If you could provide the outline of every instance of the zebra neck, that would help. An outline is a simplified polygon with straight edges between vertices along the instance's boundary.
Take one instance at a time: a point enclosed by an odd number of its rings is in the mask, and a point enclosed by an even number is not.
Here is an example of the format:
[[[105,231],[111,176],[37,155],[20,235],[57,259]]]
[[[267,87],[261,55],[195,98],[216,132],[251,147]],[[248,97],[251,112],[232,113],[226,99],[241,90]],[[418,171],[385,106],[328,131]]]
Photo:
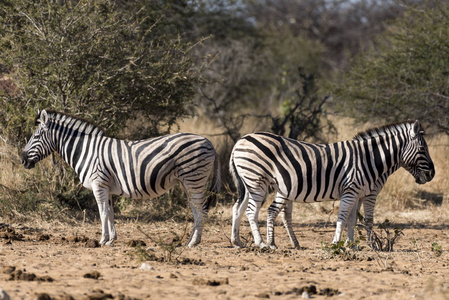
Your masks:
[[[98,142],[102,136],[84,132],[80,131],[72,131],[67,134],[61,133],[57,141],[57,151],[66,162],[75,170],[79,176],[84,166],[88,165],[97,151],[96,149]]]
[[[382,136],[371,139],[365,140],[365,150],[366,164],[372,164],[369,162],[373,162],[373,168],[379,177],[385,174],[391,175],[394,172],[401,167],[401,162],[400,158],[403,150],[403,141],[398,139],[392,135],[390,136]]]

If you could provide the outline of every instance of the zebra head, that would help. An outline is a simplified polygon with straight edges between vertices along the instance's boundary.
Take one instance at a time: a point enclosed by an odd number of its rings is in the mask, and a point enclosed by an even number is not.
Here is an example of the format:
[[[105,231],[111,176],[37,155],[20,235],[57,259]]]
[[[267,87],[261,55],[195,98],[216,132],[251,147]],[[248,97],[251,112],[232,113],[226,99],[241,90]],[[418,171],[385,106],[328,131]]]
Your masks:
[[[36,163],[40,161],[46,157],[50,154],[55,150],[55,146],[50,136],[50,131],[48,128],[49,123],[49,119],[46,111],[44,110],[37,116],[36,123],[37,127],[34,133],[31,137],[24,149],[22,156],[22,163],[26,169],[30,169],[34,167]]]
[[[427,144],[423,136],[424,134],[424,130],[421,125],[419,121],[415,121],[415,123],[411,127],[409,131],[410,136],[404,150],[402,154],[401,161],[403,167],[414,176],[416,183],[423,184],[432,180],[435,174],[434,164],[430,156]]]

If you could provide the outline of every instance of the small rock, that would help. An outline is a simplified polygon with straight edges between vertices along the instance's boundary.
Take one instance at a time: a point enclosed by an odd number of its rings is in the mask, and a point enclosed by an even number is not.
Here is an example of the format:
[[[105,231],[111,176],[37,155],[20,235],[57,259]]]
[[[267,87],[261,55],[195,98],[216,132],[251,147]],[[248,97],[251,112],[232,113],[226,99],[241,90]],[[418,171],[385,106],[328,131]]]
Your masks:
[[[146,263],[142,263],[141,267],[139,269],[141,270],[148,271],[155,270],[153,269],[155,268],[150,265]]]
[[[50,239],[50,235],[48,234],[41,234],[37,236],[37,241],[46,241]]]
[[[98,300],[111,299],[115,298],[111,295],[113,294],[104,293],[104,291],[100,290],[94,290],[93,292],[87,295],[86,299],[89,300]]]
[[[145,247],[146,245],[146,243],[144,241],[140,240],[131,240],[127,242],[126,245],[132,247],[138,247],[136,246]]]
[[[310,299],[311,298],[310,294],[306,291],[305,290],[302,294],[302,298],[305,299]]]
[[[201,285],[214,286],[218,286],[224,284],[229,284],[229,282],[228,278],[216,280],[209,280],[197,278],[193,280],[193,284],[196,285]]]
[[[340,293],[337,289],[327,288],[326,288],[322,290],[321,289],[319,295],[323,295],[327,297],[330,297],[335,295],[339,295]]]
[[[60,295],[58,299],[57,297],[58,300],[75,300],[74,297],[68,294],[62,294],[64,295]]]
[[[10,274],[14,272],[16,269],[16,267],[14,266],[7,266],[2,269],[2,273],[6,274]]]
[[[98,271],[94,271],[90,273],[86,273],[83,277],[85,278],[98,279],[102,276],[101,275]]]
[[[41,293],[37,294],[35,299],[38,300],[50,300],[52,299],[49,294],[45,293]]]
[[[27,273],[21,270],[15,270],[14,272],[10,273],[10,278],[8,279],[12,281],[14,280],[33,281],[35,280],[37,276],[35,274],[31,273]]]
[[[52,282],[55,280],[52,277],[48,276],[41,276],[37,278],[37,281],[48,282]]]
[[[87,242],[88,240],[88,238],[83,235],[81,236],[76,235],[74,236],[70,236],[66,239],[70,242],[73,243],[83,242]]]
[[[100,245],[98,241],[93,239],[88,239],[85,244],[85,247],[88,248],[95,248],[100,247]]]

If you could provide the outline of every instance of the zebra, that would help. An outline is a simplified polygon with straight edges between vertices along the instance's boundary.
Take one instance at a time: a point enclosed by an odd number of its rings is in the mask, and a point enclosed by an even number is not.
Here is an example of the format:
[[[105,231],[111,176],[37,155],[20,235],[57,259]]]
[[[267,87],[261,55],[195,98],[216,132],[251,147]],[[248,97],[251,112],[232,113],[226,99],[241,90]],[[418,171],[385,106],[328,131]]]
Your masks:
[[[313,144],[294,140],[266,132],[259,132],[246,135],[237,141],[232,151],[229,166],[235,184],[238,190],[238,198],[233,207],[233,215],[231,241],[236,247],[242,247],[239,235],[240,220],[245,210],[253,234],[255,246],[276,248],[274,241],[274,220],[281,209],[283,220],[293,246],[299,247],[291,226],[291,213],[292,201],[314,202],[341,199],[333,243],[339,243],[344,226],[348,225],[348,239],[353,241],[353,227],[356,222],[356,210],[364,202],[365,216],[366,220],[372,219],[376,198],[389,176],[400,167],[404,167],[415,179],[416,183],[423,184],[433,179],[435,171],[424,136],[424,130],[419,121],[405,121],[367,130],[358,134],[351,140],[328,144]],[[257,221],[261,205],[267,195],[269,186],[273,186],[277,192],[274,201],[268,209],[267,226],[267,244],[263,243]]]
[[[136,199],[148,199],[162,195],[172,188],[177,182],[181,182],[187,195],[194,218],[194,227],[187,246],[192,247],[200,243],[204,219],[207,215],[213,190],[217,191],[221,183],[220,164],[215,150],[211,142],[204,137],[190,133],[178,133],[149,139],[134,141],[121,140],[106,136],[102,129],[80,118],[59,112],[42,110],[36,118],[36,128],[22,154],[22,163],[26,169],[31,169],[40,161],[52,153],[57,152],[75,171],[84,187],[93,191],[98,206],[102,227],[101,245],[112,245],[117,238],[115,226],[112,199],[113,194]],[[205,195],[205,187],[209,181],[209,177],[213,177],[209,189],[208,196]]]

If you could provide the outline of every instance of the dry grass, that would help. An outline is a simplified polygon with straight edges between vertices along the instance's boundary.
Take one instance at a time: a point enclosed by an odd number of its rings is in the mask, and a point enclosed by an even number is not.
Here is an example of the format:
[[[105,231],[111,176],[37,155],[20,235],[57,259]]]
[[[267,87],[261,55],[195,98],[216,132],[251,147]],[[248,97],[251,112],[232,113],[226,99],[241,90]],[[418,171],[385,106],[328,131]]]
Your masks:
[[[12,187],[19,186],[22,182],[22,177],[19,170],[23,169],[22,164],[21,166],[20,158],[15,148],[6,144],[0,140],[0,185],[4,187]]]
[[[4,217],[8,217],[15,220],[28,220],[36,218],[43,220],[58,219],[70,220],[73,216],[73,211],[69,214],[64,213],[71,209],[62,202],[69,199],[64,199],[65,193],[70,190],[73,191],[82,191],[80,186],[77,182],[73,180],[73,174],[64,166],[64,162],[59,159],[56,166],[50,157],[41,162],[32,170],[25,170],[21,163],[19,150],[0,141],[0,212]],[[81,209],[76,209],[76,218],[84,214]],[[79,204],[79,200],[73,196],[71,200]],[[81,194],[76,195],[81,199]]]

